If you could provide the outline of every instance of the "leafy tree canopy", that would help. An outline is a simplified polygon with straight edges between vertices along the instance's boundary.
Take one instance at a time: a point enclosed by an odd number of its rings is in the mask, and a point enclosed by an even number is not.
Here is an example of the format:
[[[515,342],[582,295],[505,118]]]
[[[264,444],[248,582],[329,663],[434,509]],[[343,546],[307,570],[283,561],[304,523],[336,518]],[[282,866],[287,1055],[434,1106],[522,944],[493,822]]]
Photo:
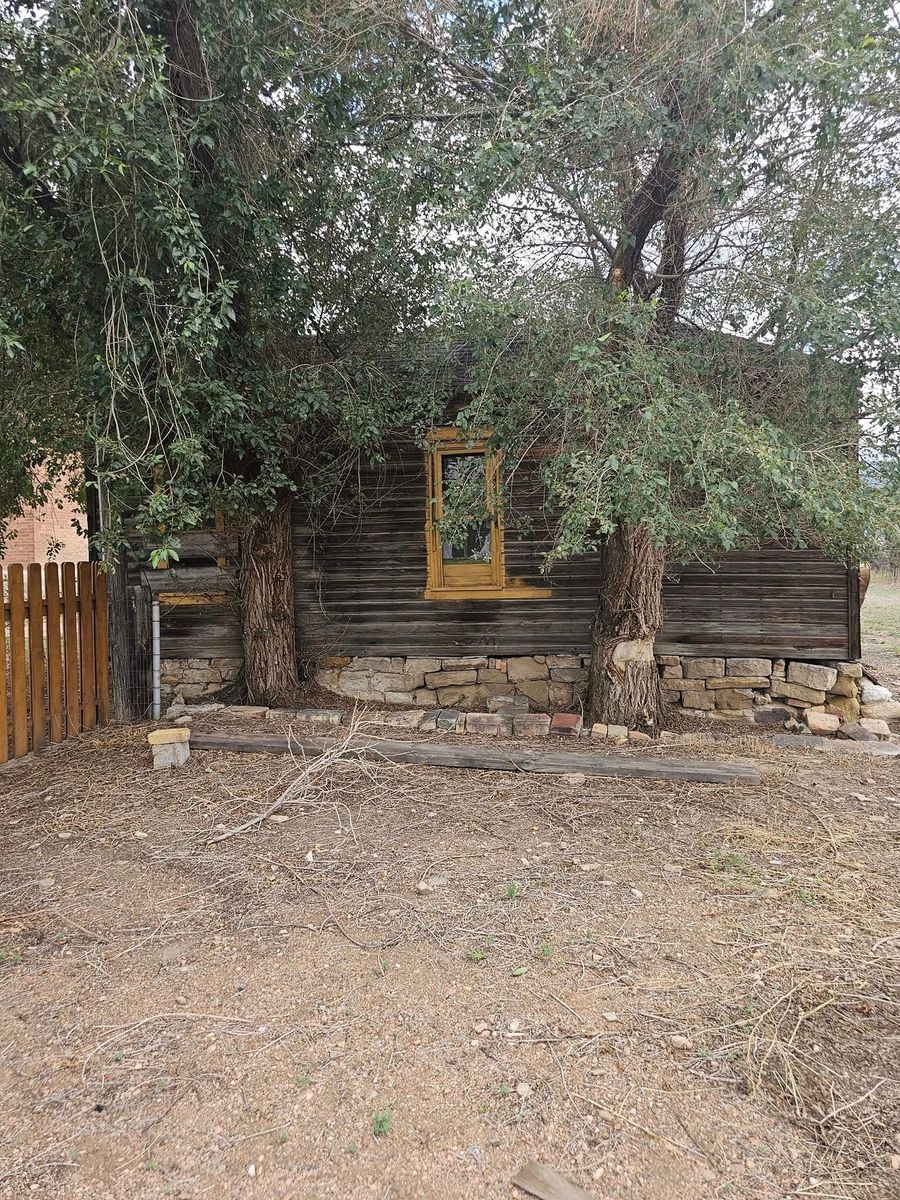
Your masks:
[[[836,551],[870,546],[873,521],[897,521],[897,499],[882,487],[871,505],[873,476],[896,483],[898,371],[900,340],[895,213],[900,199],[899,25],[879,0],[790,0],[736,5],[725,0],[510,0],[509,4],[468,0],[457,7],[453,21],[435,19],[420,26],[461,108],[473,178],[489,197],[480,214],[482,256],[459,286],[447,328],[464,334],[474,359],[469,422],[492,425],[508,449],[557,446],[544,471],[562,518],[555,556],[573,554],[621,524],[639,524],[676,557],[713,553],[785,531],[798,543],[815,538]],[[858,487],[854,413],[862,410],[862,451],[872,466]]]
[[[189,527],[219,507],[242,517],[270,508],[284,489],[327,495],[358,449],[376,447],[383,426],[414,419],[424,399],[396,373],[381,370],[385,343],[400,329],[419,326],[433,297],[433,263],[448,256],[440,215],[456,201],[457,182],[446,172],[440,139],[417,134],[434,103],[435,84],[418,45],[375,4],[333,6],[173,0],[56,0],[39,7],[3,0],[0,54],[0,252],[5,284],[0,300],[0,348],[6,355],[0,429],[8,491],[0,498],[7,513],[42,486],[32,467],[43,458],[85,454],[89,469],[131,508],[168,557],[178,556],[168,531]]]

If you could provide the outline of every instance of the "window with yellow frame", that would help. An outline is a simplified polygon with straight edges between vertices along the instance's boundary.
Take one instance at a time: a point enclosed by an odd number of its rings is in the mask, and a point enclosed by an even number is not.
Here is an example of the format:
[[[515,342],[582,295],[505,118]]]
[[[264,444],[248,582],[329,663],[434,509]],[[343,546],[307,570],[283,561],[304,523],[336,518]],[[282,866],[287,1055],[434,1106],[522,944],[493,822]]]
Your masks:
[[[427,557],[426,599],[445,600],[543,598],[550,596],[550,588],[538,588],[508,577],[505,571],[500,454],[487,450],[488,437],[470,437],[451,427],[436,429],[430,437],[426,454],[427,488],[426,535]]]

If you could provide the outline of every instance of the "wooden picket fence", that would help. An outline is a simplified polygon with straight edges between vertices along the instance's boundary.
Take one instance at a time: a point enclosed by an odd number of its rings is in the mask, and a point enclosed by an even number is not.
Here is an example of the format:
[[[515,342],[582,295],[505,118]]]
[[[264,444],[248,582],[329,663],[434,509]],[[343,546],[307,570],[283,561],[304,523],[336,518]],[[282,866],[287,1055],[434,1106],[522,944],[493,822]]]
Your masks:
[[[0,630],[0,763],[6,762],[109,722],[109,680],[107,590],[106,577],[93,562],[11,565],[0,570],[5,615]]]

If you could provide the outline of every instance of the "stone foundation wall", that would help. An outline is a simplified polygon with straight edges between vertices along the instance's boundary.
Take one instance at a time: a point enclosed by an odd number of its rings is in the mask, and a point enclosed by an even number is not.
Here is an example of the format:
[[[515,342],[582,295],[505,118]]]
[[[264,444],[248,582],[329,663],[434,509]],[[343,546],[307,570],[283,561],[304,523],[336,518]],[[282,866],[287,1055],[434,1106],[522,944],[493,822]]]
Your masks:
[[[586,693],[588,657],[576,655],[536,655],[501,658],[484,656],[440,657],[334,657],[321,660],[315,681],[331,691],[360,701],[475,711],[508,709],[514,697],[522,710],[565,710],[576,706]],[[746,719],[764,723],[768,715],[774,725],[803,712],[820,712],[852,721],[862,716],[882,717],[888,714],[876,710],[886,699],[863,675],[862,665],[856,662],[815,663],[744,657],[659,656],[658,661],[665,701],[697,716],[724,719]]]
[[[732,719],[744,717],[756,721],[764,720],[767,709],[772,715],[772,724],[806,712],[830,714],[852,722],[862,716],[881,716],[876,712],[866,712],[874,706],[866,703],[862,691],[870,682],[863,679],[863,669],[859,662],[816,663],[755,658],[659,656],[658,661],[665,700],[694,715]]]
[[[576,655],[536,655],[505,658],[481,656],[443,657],[334,657],[321,660],[315,679],[318,684],[336,693],[363,701],[413,705],[426,708],[453,708],[465,711],[495,710],[517,696],[528,702],[525,706],[537,710],[570,709],[586,690],[588,657]]]
[[[165,706],[180,698],[191,703],[213,695],[237,677],[243,664],[242,658],[217,658],[192,659],[161,659],[161,699]]]

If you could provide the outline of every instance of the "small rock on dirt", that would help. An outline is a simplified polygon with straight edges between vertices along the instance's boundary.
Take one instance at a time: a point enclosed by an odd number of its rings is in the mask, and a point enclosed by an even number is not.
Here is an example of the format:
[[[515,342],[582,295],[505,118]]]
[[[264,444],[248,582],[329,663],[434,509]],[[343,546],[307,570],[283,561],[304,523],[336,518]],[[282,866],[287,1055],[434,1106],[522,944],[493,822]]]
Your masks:
[[[689,1050],[693,1049],[693,1042],[687,1036],[680,1034],[673,1034],[668,1037],[668,1042],[673,1048],[683,1050]]]

